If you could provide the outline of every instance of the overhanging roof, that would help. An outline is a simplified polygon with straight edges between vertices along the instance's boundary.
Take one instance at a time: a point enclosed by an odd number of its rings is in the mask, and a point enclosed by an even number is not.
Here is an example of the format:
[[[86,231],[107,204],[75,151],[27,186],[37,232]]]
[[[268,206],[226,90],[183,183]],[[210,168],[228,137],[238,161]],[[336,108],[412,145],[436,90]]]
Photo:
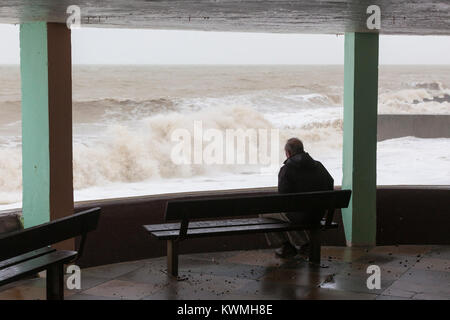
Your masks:
[[[36,21],[44,21],[65,23],[68,16],[66,10],[69,5],[78,5],[81,9],[81,21],[83,26],[90,27],[165,29],[260,32],[293,33],[315,33],[334,34],[346,32],[373,32],[366,27],[366,10],[369,5],[378,5],[381,9],[381,34],[450,35],[450,0],[368,0],[331,0],[327,1],[315,0],[298,0],[294,1],[274,0],[175,0],[90,0],[0,0],[0,23],[18,23]]]

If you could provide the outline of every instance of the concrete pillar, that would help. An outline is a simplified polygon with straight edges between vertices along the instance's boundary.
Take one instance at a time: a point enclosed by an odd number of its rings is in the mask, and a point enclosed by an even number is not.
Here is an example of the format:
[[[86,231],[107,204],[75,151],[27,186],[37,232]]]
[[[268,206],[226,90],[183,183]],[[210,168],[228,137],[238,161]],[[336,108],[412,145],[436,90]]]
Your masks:
[[[72,95],[71,62],[71,34],[69,29],[63,24],[40,22],[20,24],[20,48],[22,99],[22,153],[23,167],[22,171],[23,185],[23,214],[25,227],[29,227],[72,214],[73,210],[72,140]]]
[[[379,38],[377,33],[345,33],[344,115],[343,168],[342,189],[352,189],[352,196],[348,209],[343,209],[343,218],[347,245],[376,245],[376,155],[377,133],[377,106],[378,84],[378,50]]]

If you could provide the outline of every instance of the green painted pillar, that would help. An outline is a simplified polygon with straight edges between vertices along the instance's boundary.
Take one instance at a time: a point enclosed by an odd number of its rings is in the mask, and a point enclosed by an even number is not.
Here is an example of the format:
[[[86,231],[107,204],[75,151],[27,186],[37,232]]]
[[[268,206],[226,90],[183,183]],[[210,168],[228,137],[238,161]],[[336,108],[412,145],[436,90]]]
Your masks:
[[[376,157],[377,135],[377,106],[378,84],[378,59],[379,37],[377,33],[345,33],[344,97],[343,172],[342,189],[352,189],[352,197],[348,208],[343,210],[343,220],[347,245],[353,246],[376,245]]]
[[[70,31],[65,24],[60,24],[41,22],[20,24],[20,48],[22,99],[22,150],[23,214],[25,227],[34,226],[61,217],[73,214],[72,157],[72,94],[71,71],[71,42]]]

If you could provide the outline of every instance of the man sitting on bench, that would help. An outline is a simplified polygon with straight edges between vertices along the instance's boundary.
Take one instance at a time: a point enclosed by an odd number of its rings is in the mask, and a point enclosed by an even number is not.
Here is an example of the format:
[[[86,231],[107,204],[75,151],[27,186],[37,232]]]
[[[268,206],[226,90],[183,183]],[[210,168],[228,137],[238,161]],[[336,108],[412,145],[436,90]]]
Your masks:
[[[309,154],[305,152],[302,141],[297,138],[290,138],[285,145],[285,153],[287,158],[284,163],[279,172],[278,179],[278,193],[285,193],[310,192],[317,191],[325,191],[334,189],[334,180],[323,165],[319,161],[315,161]],[[267,241],[271,244],[281,247],[275,250],[276,255],[282,258],[294,257],[297,253],[303,254],[307,254],[309,247],[309,237],[307,231],[291,231],[280,233],[270,233],[266,234]],[[302,212],[291,212],[263,215],[263,217],[268,217],[300,224],[312,224],[319,223],[326,212],[310,211],[304,211]]]

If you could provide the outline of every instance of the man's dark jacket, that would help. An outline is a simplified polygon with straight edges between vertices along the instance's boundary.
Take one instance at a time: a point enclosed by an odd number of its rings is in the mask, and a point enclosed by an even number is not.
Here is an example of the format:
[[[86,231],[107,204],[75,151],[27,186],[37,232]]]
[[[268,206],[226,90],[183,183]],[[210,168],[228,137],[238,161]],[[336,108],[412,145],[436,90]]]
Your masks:
[[[333,190],[334,186],[334,181],[333,179],[321,162],[314,160],[308,153],[304,152],[304,153],[297,154],[287,159],[281,168],[278,177],[278,189],[279,193],[286,193],[307,192]],[[301,223],[314,223],[320,220],[323,216],[325,212],[305,212],[295,212],[287,213],[287,216],[291,221]]]

